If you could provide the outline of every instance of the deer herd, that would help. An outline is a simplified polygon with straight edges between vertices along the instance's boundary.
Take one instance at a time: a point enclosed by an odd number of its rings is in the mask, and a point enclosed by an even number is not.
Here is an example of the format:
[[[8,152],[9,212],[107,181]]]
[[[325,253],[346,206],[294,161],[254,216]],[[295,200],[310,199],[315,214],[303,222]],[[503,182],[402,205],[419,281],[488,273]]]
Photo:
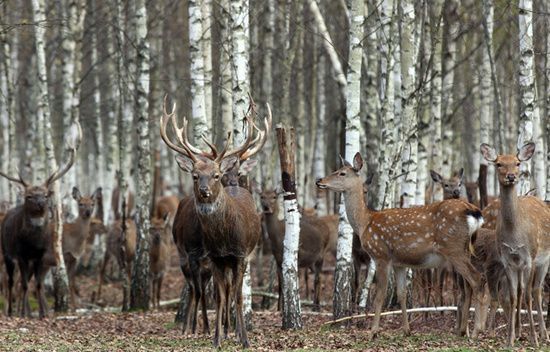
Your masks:
[[[444,191],[444,200],[417,207],[371,210],[366,206],[362,156],[358,152],[351,162],[342,159],[341,168],[315,182],[318,188],[342,193],[349,222],[354,230],[353,253],[354,272],[353,301],[357,301],[361,266],[372,260],[376,267],[371,333],[373,337],[380,332],[380,320],[392,271],[395,278],[397,298],[401,307],[403,333],[410,334],[409,316],[407,312],[407,285],[410,269],[437,270],[437,277],[444,277],[444,272],[451,273],[458,288],[456,334],[476,337],[486,326],[494,335],[496,310],[501,304],[507,323],[507,345],[512,346],[521,329],[522,307],[526,308],[531,342],[535,346],[548,341],[542,304],[543,288],[550,260],[550,207],[534,196],[519,196],[516,187],[520,174],[520,163],[530,160],[536,145],[527,142],[515,154],[499,154],[489,145],[481,144],[481,156],[495,167],[501,193],[481,211],[476,185],[463,182],[463,168],[447,180],[432,169],[431,177]],[[252,159],[263,147],[270,135],[272,120],[269,104],[260,129],[254,119],[255,115],[249,110],[244,119],[246,138],[241,145],[230,146],[231,132],[221,150],[205,138],[200,147],[192,144],[187,135],[188,119],[179,126],[174,107],[169,113],[166,104],[160,122],[160,137],[176,154],[176,161],[181,170],[191,175],[193,193],[184,197],[166,196],[156,199],[150,224],[150,280],[153,307],[159,308],[163,278],[167,270],[172,243],[180,256],[179,265],[189,289],[189,300],[183,315],[183,332],[197,333],[199,306],[201,311],[203,333],[211,331],[206,309],[211,295],[215,308],[213,345],[217,348],[227,336],[234,320],[236,338],[246,348],[249,344],[243,309],[243,276],[259,242],[271,249],[276,265],[281,309],[284,223],[279,217],[278,192],[272,189],[256,190],[259,194],[259,209],[244,175],[257,163]],[[4,264],[1,281],[8,315],[12,315],[17,302],[21,316],[30,317],[29,281],[34,276],[40,319],[48,315],[44,284],[45,273],[59,262],[53,249],[54,221],[51,217],[52,184],[64,176],[74,163],[81,136],[69,148],[68,161],[41,184],[34,184],[0,171],[0,175],[22,188],[21,204],[9,209],[2,204],[0,210],[2,256]],[[136,223],[130,215],[134,201],[131,196],[125,198],[126,208],[119,207],[121,193],[115,188],[112,208],[114,220],[110,226],[103,225],[102,188],[86,196],[75,186],[71,192],[79,213],[76,219],[63,225],[62,252],[68,275],[70,304],[73,308],[79,305],[77,268],[94,236],[106,234],[106,246],[94,300],[100,301],[108,263],[113,259],[129,279],[136,250]],[[335,255],[339,218],[335,215],[317,216],[314,211],[304,209],[300,223],[298,267],[306,270],[306,290],[309,294],[307,270],[314,271],[313,307],[320,310],[321,274],[326,257]],[[473,331],[469,334],[468,321],[471,305],[476,307]],[[13,287],[18,280],[22,291]],[[536,323],[533,314],[533,301],[536,311]],[[207,288],[212,279],[213,291]]]

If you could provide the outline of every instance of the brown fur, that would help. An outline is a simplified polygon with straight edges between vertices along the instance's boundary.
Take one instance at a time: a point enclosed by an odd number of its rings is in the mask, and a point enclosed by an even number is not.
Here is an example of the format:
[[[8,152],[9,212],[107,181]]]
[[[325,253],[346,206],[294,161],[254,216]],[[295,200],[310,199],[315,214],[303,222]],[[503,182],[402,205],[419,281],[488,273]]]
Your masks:
[[[330,241],[330,236],[331,226],[324,222],[315,216],[307,216],[305,215],[301,217],[300,226],[298,258],[298,268],[311,268],[314,272],[314,296],[313,301],[315,307],[318,311],[320,302],[320,274],[323,266],[324,256],[327,251]],[[279,303],[278,308],[281,309],[282,297],[282,272],[283,250],[283,243],[285,231],[285,225],[283,221],[278,220],[279,208],[277,202],[277,193],[271,190],[267,190],[261,193],[261,202],[264,213],[264,218],[269,237],[271,244],[271,249],[276,261],[279,284]]]
[[[159,218],[155,217],[151,219],[150,234],[151,241],[150,250],[150,257],[149,261],[150,267],[150,277],[152,293],[151,294],[153,305],[153,307],[159,308],[160,304],[160,300],[162,283],[168,264],[170,244],[169,223],[169,216],[168,214],[163,218]]]
[[[457,272],[464,277],[473,291],[477,293],[480,279],[480,275],[471,264],[467,250],[471,235],[477,228],[482,213],[474,206],[461,200],[452,199],[425,206],[405,209],[389,209],[377,212],[369,210],[366,206],[361,192],[363,185],[359,173],[364,162],[358,152],[355,156],[353,166],[346,162],[344,166],[330,175],[317,181],[317,186],[344,193],[347,214],[350,223],[356,232],[360,234],[362,246],[376,263],[376,280],[375,315],[372,327],[372,334],[378,333],[381,309],[385,298],[389,273],[392,267],[395,271],[398,295],[403,313],[403,327],[405,334],[410,332],[406,310],[406,268],[424,268],[437,267],[446,259],[452,264]],[[460,334],[466,333],[468,311],[470,306],[468,298],[463,309],[463,320],[460,325]],[[470,226],[468,216],[477,221]]]
[[[168,214],[172,219],[176,213],[180,199],[176,196],[164,196],[158,198],[155,207],[154,218],[162,219]]]
[[[112,192],[111,206],[114,216],[114,220],[120,220],[122,217],[121,209],[120,208],[121,204],[120,199],[120,191],[118,187],[115,187]],[[129,191],[128,194],[128,198],[126,201],[126,211],[125,213],[128,218],[133,213],[135,201],[134,200],[134,196],[133,192]]]
[[[546,342],[548,337],[542,313],[542,285],[548,269],[550,254],[550,210],[541,200],[532,196],[518,197],[515,186],[519,179],[521,162],[529,160],[533,155],[535,148],[534,143],[528,143],[518,150],[517,155],[497,155],[496,151],[487,144],[481,144],[481,152],[484,157],[495,165],[500,188],[500,211],[497,217],[496,226],[496,244],[506,273],[508,292],[507,297],[510,303],[511,312],[508,327],[508,345],[512,347],[516,336],[516,330],[520,334],[520,312],[524,291],[527,306],[531,337],[533,344],[538,345],[537,336],[535,332],[533,316],[531,312],[533,295],[537,306],[540,334],[541,339]]]
[[[96,197],[98,190],[89,196],[81,196],[80,191],[75,186],[73,189],[73,197],[78,204],[78,216],[73,223],[67,223],[63,224],[63,236],[62,243],[64,260],[66,265],[69,282],[70,300],[72,307],[76,308],[76,301],[75,297],[77,289],[75,280],[76,278],[76,271],[78,262],[84,251],[87,241],[90,236],[90,226],[96,202]]]

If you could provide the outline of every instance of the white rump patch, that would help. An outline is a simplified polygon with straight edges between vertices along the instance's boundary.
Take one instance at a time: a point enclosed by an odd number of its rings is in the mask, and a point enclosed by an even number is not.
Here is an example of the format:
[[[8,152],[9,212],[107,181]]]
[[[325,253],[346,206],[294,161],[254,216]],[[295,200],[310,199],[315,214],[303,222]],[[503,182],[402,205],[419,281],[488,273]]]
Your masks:
[[[479,229],[483,225],[484,221],[482,217],[481,217],[478,219],[471,215],[467,215],[467,221],[469,233],[470,236]]]

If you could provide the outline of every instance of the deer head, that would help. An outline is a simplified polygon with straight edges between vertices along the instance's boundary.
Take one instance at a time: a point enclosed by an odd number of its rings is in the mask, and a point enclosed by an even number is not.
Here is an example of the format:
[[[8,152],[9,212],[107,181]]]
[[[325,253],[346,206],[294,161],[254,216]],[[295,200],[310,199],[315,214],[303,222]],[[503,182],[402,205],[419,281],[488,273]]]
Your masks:
[[[80,124],[77,121],[75,124],[77,133],[75,138],[69,138],[67,142],[67,148],[69,152],[69,159],[65,165],[61,166],[47,178],[45,182],[40,185],[31,185],[24,180],[20,174],[17,178],[6,174],[0,171],[0,176],[1,176],[9,180],[22,187],[24,191],[24,202],[23,206],[26,214],[32,219],[39,219],[39,225],[41,225],[48,209],[49,199],[52,193],[49,188],[52,184],[63,176],[72,166],[74,162],[76,153],[81,141],[82,135]]]
[[[194,191],[197,208],[199,212],[210,213],[217,209],[223,189],[221,177],[230,170],[240,161],[247,160],[258,152],[264,145],[271,126],[271,110],[267,104],[268,115],[264,120],[265,130],[261,130],[254,124],[250,112],[254,109],[250,108],[245,117],[245,125],[247,129],[247,138],[241,146],[231,150],[228,149],[231,138],[231,133],[229,133],[224,148],[219,152],[211,142],[202,137],[204,141],[210,148],[210,152],[203,151],[191,144],[188,139],[187,132],[188,120],[184,118],[182,127],[178,126],[175,114],[175,103],[170,114],[166,109],[166,99],[165,97],[164,112],[160,122],[160,129],[161,137],[168,146],[179,154],[176,158],[179,166],[183,171],[191,173],[194,183]],[[169,120],[176,134],[177,142],[172,142],[166,133]],[[254,131],[258,132],[255,137]]]
[[[153,244],[158,245],[163,239],[168,231],[170,227],[170,217],[169,213],[166,213],[163,218],[153,217],[150,224],[150,233]]]
[[[78,207],[79,217],[83,219],[90,219],[94,211],[95,206],[97,197],[100,192],[101,194],[101,188],[96,189],[96,190],[92,195],[83,197],[77,187],[73,187],[72,194],[73,199],[78,203]]]
[[[257,160],[253,159],[250,159],[239,162],[241,163],[235,163],[234,167],[230,169],[230,170],[223,174],[222,179],[222,184],[225,186],[239,186],[245,188],[247,188],[246,180],[245,182],[246,177],[255,166],[257,164]]]
[[[358,186],[355,184],[359,183],[358,188],[363,189],[365,188],[359,173],[363,166],[363,160],[360,153],[356,153],[353,160],[353,165],[341,157],[342,167],[328,176],[321,178],[316,181],[317,186],[322,189],[328,189],[339,192],[345,192],[355,187],[352,186]]]
[[[444,179],[440,174],[433,170],[430,170],[431,177],[434,182],[439,183],[443,187],[444,195],[444,199],[456,198],[456,199],[460,198],[464,172],[462,167],[460,170],[448,179]]]
[[[274,190],[264,190],[260,195],[260,199],[262,210],[265,214],[272,214],[274,213],[277,206],[277,202],[278,196],[277,192]]]
[[[521,162],[529,160],[533,156],[535,149],[535,143],[529,142],[519,148],[516,155],[506,154],[502,155],[498,155],[494,148],[487,144],[483,143],[480,148],[484,158],[495,165],[498,178],[500,184],[505,187],[513,187],[519,180]]]

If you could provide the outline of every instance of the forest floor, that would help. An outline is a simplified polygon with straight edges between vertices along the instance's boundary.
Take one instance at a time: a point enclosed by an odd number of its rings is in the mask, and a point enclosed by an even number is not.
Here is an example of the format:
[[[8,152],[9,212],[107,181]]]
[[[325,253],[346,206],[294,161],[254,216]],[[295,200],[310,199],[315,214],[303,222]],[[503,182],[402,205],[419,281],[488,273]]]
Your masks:
[[[100,302],[91,303],[97,289],[97,275],[78,277],[81,295],[80,306],[88,309],[56,316],[52,313],[45,320],[0,317],[0,351],[212,351],[211,335],[183,336],[179,326],[174,323],[175,305],[144,313],[125,313],[102,310],[102,307],[120,307],[122,298],[121,283],[115,280],[105,284]],[[411,314],[411,336],[405,336],[400,332],[401,315],[382,317],[381,323],[382,333],[375,340],[369,340],[367,325],[364,318],[355,320],[346,327],[334,327],[324,324],[331,320],[331,304],[325,304],[320,313],[310,311],[309,307],[303,306],[303,330],[285,331],[281,329],[281,316],[274,303],[269,310],[255,309],[253,316],[253,329],[248,333],[252,351],[327,351],[331,350],[352,351],[424,351],[428,350],[451,351],[499,351],[504,349],[506,330],[503,326],[504,322],[500,316],[497,323],[497,338],[482,336],[477,340],[458,337],[452,333],[454,324],[454,313],[430,313],[426,320],[423,314]],[[173,300],[179,297],[183,283],[182,275],[177,266],[178,258],[174,250],[170,268],[163,285],[162,300]],[[321,301],[330,303],[332,295],[332,275],[324,275]],[[523,329],[522,337],[515,345],[521,350],[530,350],[527,329]],[[236,351],[240,348],[232,336],[222,344],[222,350]],[[213,326],[214,311],[209,309],[209,320]],[[254,297],[254,305],[259,305],[261,297]],[[36,312],[36,301],[30,302]],[[540,347],[550,351],[550,345]]]

